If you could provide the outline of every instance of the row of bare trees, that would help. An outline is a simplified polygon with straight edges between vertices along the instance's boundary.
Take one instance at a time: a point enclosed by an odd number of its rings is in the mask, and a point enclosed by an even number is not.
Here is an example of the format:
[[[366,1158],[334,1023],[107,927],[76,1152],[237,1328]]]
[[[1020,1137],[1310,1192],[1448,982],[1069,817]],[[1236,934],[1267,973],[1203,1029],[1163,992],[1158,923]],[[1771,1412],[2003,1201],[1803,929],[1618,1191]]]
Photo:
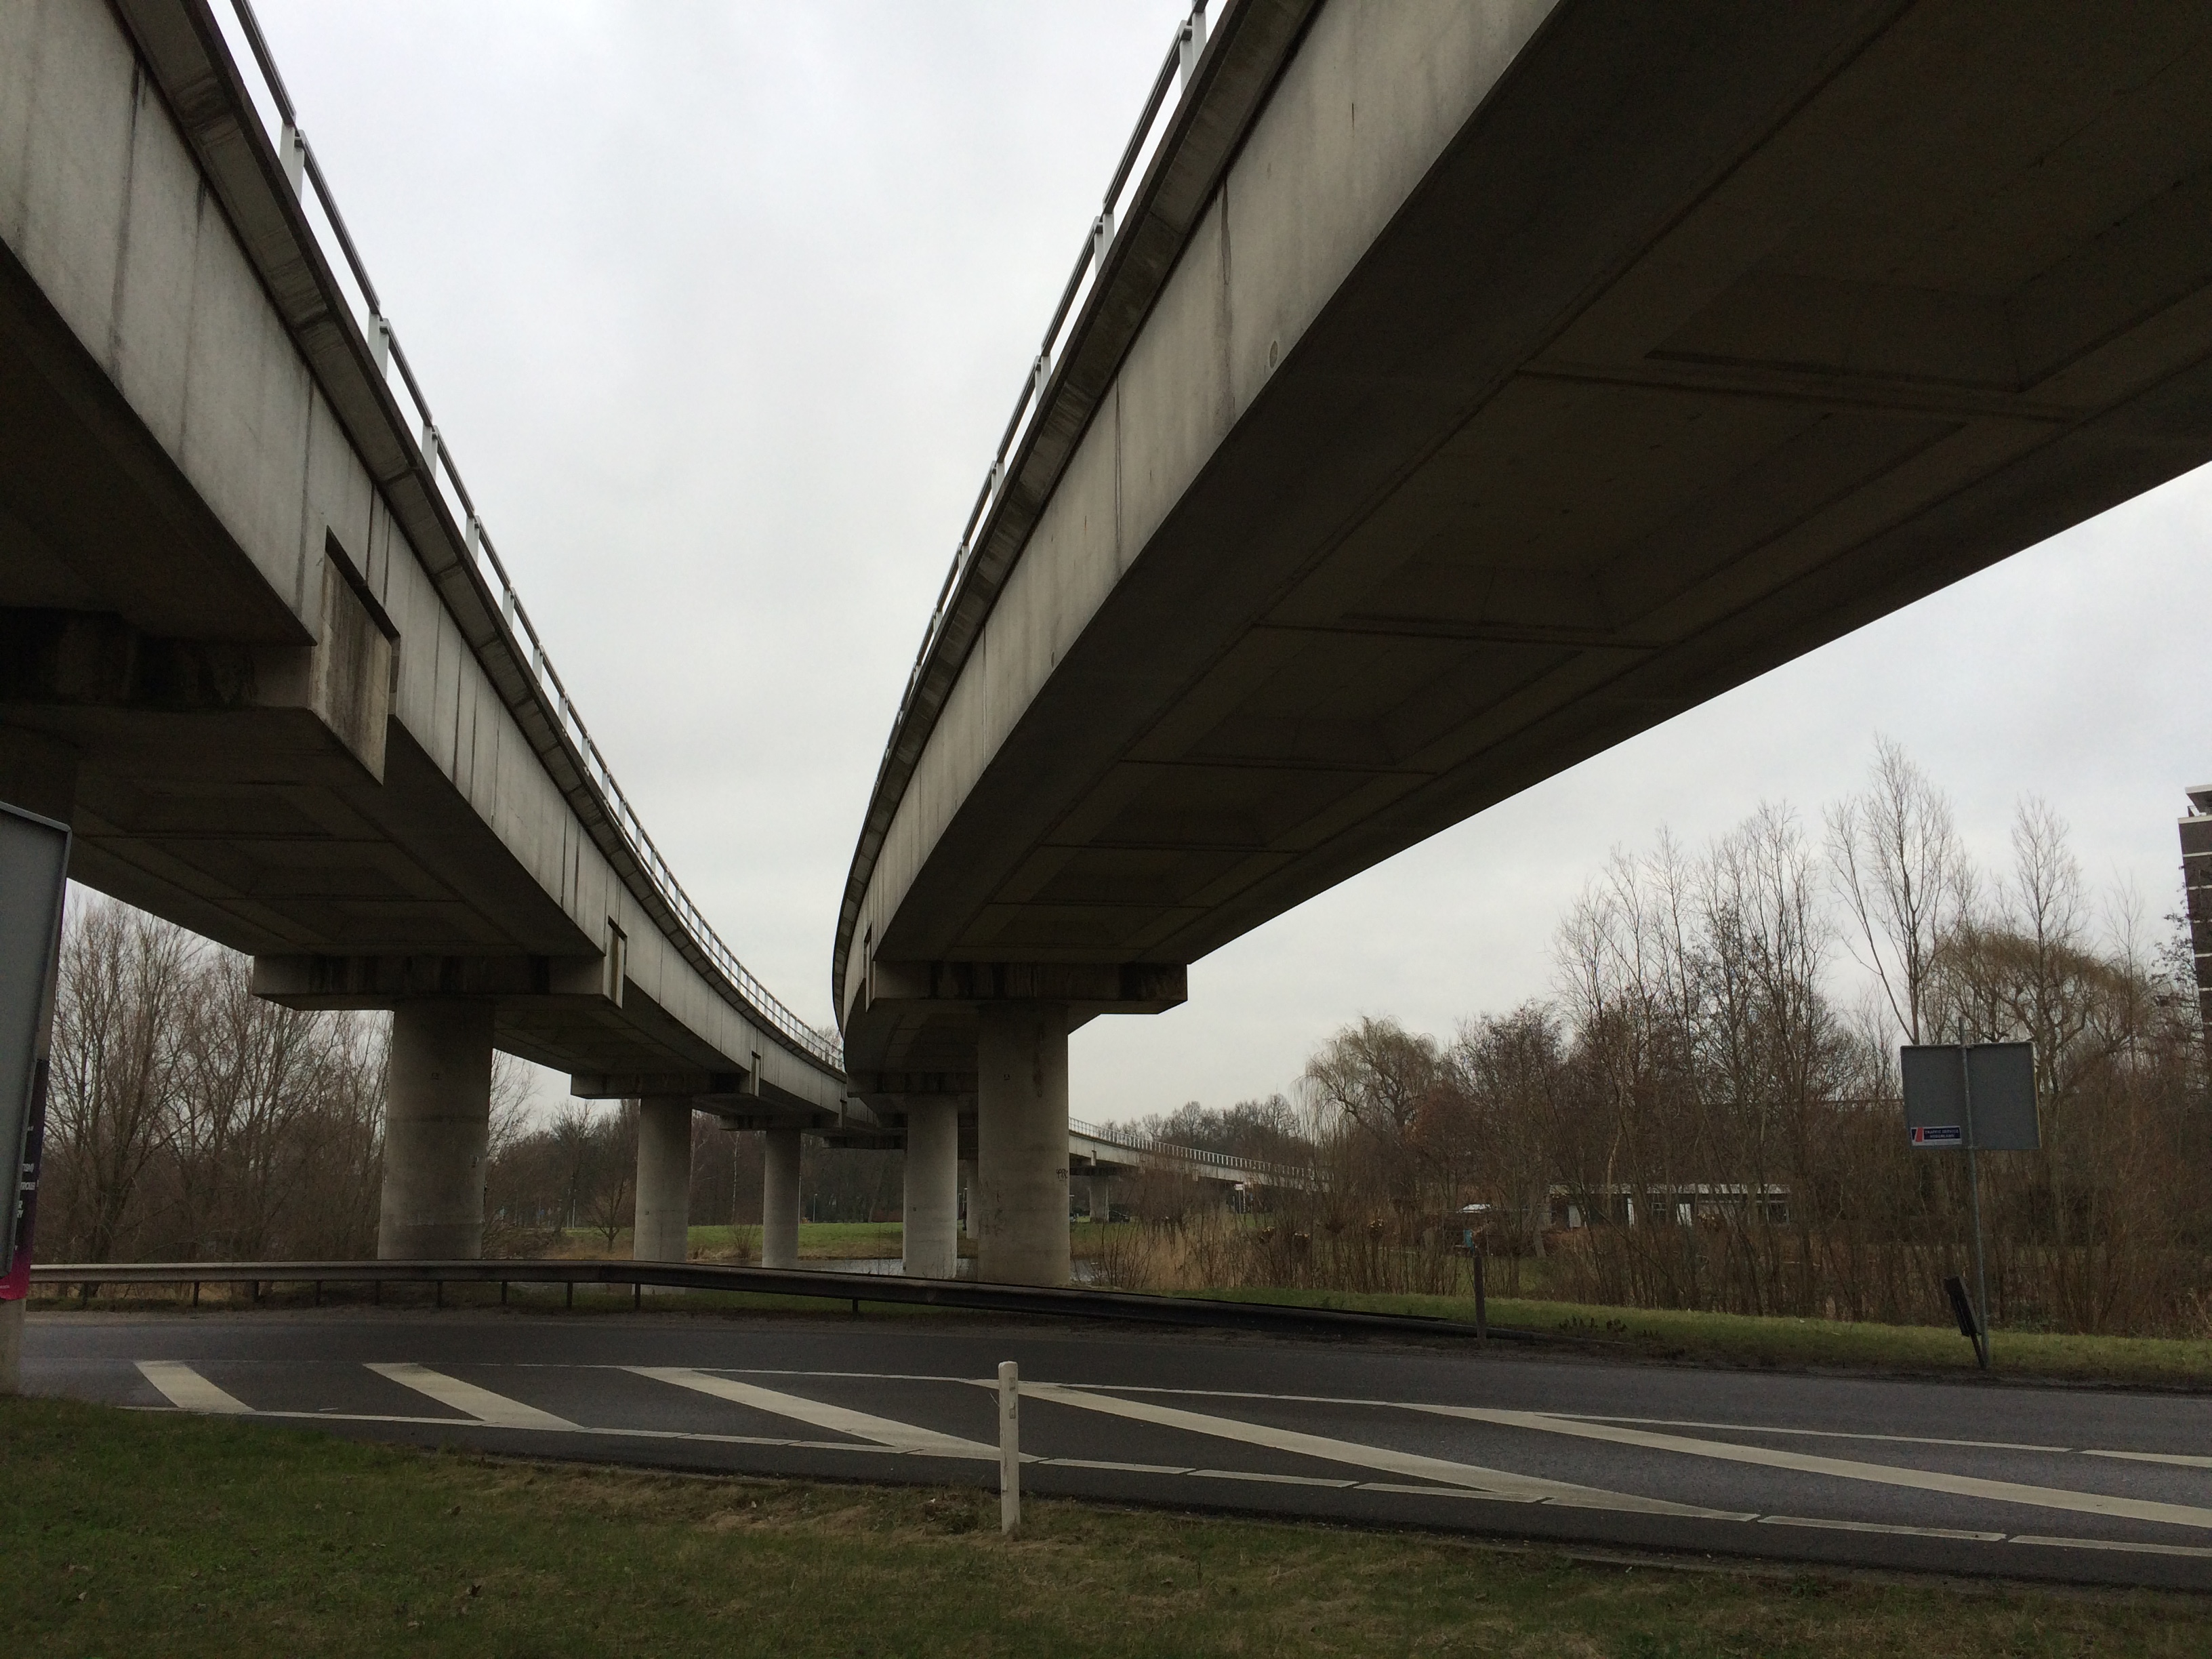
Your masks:
[[[378,1219],[387,1020],[378,1015],[287,1010],[251,994],[249,960],[132,907],[73,888],[59,964],[37,1249],[46,1261],[341,1259],[374,1255]],[[556,1248],[571,1235],[612,1251],[634,1220],[637,1129],[634,1106],[575,1101],[533,1122],[523,1067],[504,1054],[495,1058],[487,1169],[486,1249],[499,1255]],[[896,1218],[901,1184],[898,1155],[807,1148],[801,1192],[810,1219]],[[703,1115],[695,1120],[692,1216],[705,1224],[758,1224],[761,1185],[759,1136],[719,1133]]]
[[[1616,854],[1560,925],[1556,996],[1468,1021],[1446,1042],[1370,1018],[1335,1033],[1307,1066],[1300,1108],[1250,1105],[1216,1117],[1218,1133],[1291,1116],[1314,1178],[1273,1193],[1263,1224],[1230,1230],[1208,1270],[1252,1281],[1410,1291],[1449,1289],[1462,1273],[1453,1247],[1478,1232],[1506,1284],[1585,1301],[1917,1322],[1946,1317],[1941,1280],[1965,1263],[1968,1206],[1963,1158],[1909,1146],[1898,1096],[1898,1043],[2028,1040],[2036,1045],[2043,1151],[1982,1157],[1995,1317],[2019,1328],[2202,1334],[2212,1309],[2212,1205],[2203,1176],[2212,1152],[2203,1039],[2182,941],[2152,941],[2131,903],[2095,905],[2056,815],[2033,800],[2020,808],[2003,872],[1977,870],[1942,795],[1899,749],[1881,743],[1867,787],[1808,826],[1787,809],[1768,806],[1699,853],[1663,836],[1648,852]],[[1208,1114],[1187,1107],[1178,1138],[1199,1139]]]
[[[386,1033],[374,1017],[284,1010],[250,994],[248,961],[131,908],[73,890],[59,967],[39,1219],[39,1254],[46,1259],[87,1261],[270,1257],[328,1258],[368,1254],[374,1247]]]

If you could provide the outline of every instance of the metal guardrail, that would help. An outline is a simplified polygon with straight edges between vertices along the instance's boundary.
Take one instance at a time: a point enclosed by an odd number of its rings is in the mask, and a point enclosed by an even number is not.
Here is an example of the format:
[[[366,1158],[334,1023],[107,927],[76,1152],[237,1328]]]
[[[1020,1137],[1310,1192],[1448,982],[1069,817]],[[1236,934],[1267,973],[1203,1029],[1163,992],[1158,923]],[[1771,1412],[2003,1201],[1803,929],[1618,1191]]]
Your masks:
[[[1093,219],[960,535],[891,722],[841,899],[830,966],[835,1012],[841,1026],[847,1015],[848,981],[872,876],[935,724],[1054,489],[1188,243],[1321,0],[1200,0],[1181,22]]]
[[[1066,333],[1115,240],[1125,198],[1140,176],[1139,165],[1157,143],[1175,108],[1166,95],[1178,78],[1186,88],[1206,41],[1206,0],[1198,0],[1180,23],[1066,283],[996,449],[984,482],[971,507],[902,696],[893,726],[894,736],[903,723],[975,549],[981,543],[977,532],[1006,480],[1009,462],[1040,410]]]
[[[226,1283],[270,1285],[329,1284],[428,1285],[468,1284],[629,1285],[641,1302],[643,1287],[780,1295],[857,1304],[867,1302],[1040,1316],[1131,1321],[1192,1328],[1236,1328],[1303,1334],[1413,1335],[1536,1341],[1540,1334],[1443,1319],[1108,1291],[1054,1288],[812,1271],[653,1262],[520,1259],[431,1261],[301,1261],[65,1264],[33,1265],[30,1276],[33,1285],[88,1290],[93,1285]]]
[[[573,744],[587,781],[599,791],[608,816],[662,902],[752,1009],[799,1048],[834,1070],[842,1072],[842,1043],[802,1020],[753,975],[713,929],[675,877],[624,795],[566,690],[477,508],[301,126],[250,0],[231,0],[234,15],[279,121],[273,142],[289,181],[305,204],[311,191],[342,261],[357,289],[361,311],[352,319],[369,344],[376,368],[388,379],[393,368],[422,422],[417,447],[428,476],[458,523],[465,526],[465,555],[499,599],[499,615],[516,657],[536,682],[562,735]]]

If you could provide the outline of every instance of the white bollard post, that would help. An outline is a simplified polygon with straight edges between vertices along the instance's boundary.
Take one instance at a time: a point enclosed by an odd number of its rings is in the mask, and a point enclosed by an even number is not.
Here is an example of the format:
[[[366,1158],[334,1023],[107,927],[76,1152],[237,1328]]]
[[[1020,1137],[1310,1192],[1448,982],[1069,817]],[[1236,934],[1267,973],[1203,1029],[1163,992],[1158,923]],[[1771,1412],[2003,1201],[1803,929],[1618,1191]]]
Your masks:
[[[1018,1419],[1018,1374],[1017,1363],[1009,1360],[999,1365],[1000,1466],[1002,1534],[1012,1535],[1018,1530],[1020,1521],[1020,1462]]]

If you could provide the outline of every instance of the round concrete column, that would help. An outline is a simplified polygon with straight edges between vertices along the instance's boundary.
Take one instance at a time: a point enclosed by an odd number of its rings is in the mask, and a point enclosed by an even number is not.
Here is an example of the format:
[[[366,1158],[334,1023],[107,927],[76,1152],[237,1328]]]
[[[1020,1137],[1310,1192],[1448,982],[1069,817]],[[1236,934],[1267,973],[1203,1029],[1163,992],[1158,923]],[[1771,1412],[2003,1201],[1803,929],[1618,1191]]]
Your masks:
[[[442,1000],[403,1003],[394,1012],[388,1059],[387,1106],[378,1248],[380,1259],[448,1260],[481,1256],[495,1006],[489,1001]]]
[[[647,1097],[640,1102],[635,1215],[633,1238],[633,1260],[680,1262],[687,1260],[689,1204],[691,1172],[691,1104],[688,1097]]]
[[[800,1200],[801,1132],[796,1129],[773,1129],[763,1132],[763,1241],[761,1265],[765,1267],[788,1268],[796,1267]]]
[[[1094,1223],[1104,1223],[1110,1220],[1110,1194],[1109,1178],[1103,1174],[1092,1173],[1087,1180],[1088,1218]]]
[[[1067,1008],[1055,1001],[984,1004],[979,1014],[978,1073],[979,1279],[993,1282],[1059,1286],[1069,1280]]]
[[[950,1098],[921,1098],[908,1102],[904,1160],[903,1267],[907,1276],[945,1279],[956,1277],[957,1260],[957,1102]]]
[[[65,824],[72,822],[79,755],[76,748],[22,728],[0,727],[0,800]],[[0,1396],[18,1393],[26,1305],[21,1297],[0,1297]],[[47,993],[33,1032],[33,1058],[42,1059],[49,1055],[55,975],[49,973]],[[30,1256],[36,1258],[36,1237],[27,1235],[20,1241]]]
[[[959,1191],[966,1196],[962,1216],[962,1237],[972,1240],[977,1238],[979,1207],[976,1164],[973,1159],[961,1161],[958,1165]]]

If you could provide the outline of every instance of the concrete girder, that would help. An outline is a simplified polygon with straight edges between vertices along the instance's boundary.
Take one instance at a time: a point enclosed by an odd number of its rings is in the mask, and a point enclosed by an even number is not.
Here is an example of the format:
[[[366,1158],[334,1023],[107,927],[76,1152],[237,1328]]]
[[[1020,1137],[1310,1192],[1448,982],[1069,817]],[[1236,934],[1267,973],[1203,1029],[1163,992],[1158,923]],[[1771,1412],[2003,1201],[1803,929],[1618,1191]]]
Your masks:
[[[1190,962],[1360,870],[1673,715],[2212,457],[2212,50],[2197,4],[2154,0],[2122,31],[2083,31],[2072,7],[1953,0],[1779,7],[1598,0],[1452,8],[1335,0],[1315,10],[1249,122],[1193,123],[1162,145],[1233,141],[1141,301],[1085,313],[1066,349],[1095,371],[1058,386],[958,585],[893,733],[854,860],[832,962],[839,1014],[875,1066],[936,1067],[945,1033],[918,1018],[868,1035],[872,962],[999,957]]]
[[[1159,1013],[1181,1004],[1188,994],[1187,969],[1169,963],[1003,961],[874,962],[865,977],[864,999],[848,1016],[846,1031],[848,1078],[854,1094],[873,1103],[904,1096],[975,1095],[978,1087],[975,1056],[981,1011],[993,1006],[1048,1000],[1066,1009],[1071,1030],[1102,1014]]]
[[[17,118],[0,156],[0,732],[42,737],[76,753],[72,876],[250,956],[505,959],[607,963],[611,998],[499,994],[494,1041],[513,1053],[572,1071],[765,1070],[767,1087],[835,1118],[844,1095],[840,1071],[756,1000],[668,892],[582,745],[579,724],[518,633],[365,338],[208,9],[191,0],[58,0],[9,11],[0,28],[0,106]]]

